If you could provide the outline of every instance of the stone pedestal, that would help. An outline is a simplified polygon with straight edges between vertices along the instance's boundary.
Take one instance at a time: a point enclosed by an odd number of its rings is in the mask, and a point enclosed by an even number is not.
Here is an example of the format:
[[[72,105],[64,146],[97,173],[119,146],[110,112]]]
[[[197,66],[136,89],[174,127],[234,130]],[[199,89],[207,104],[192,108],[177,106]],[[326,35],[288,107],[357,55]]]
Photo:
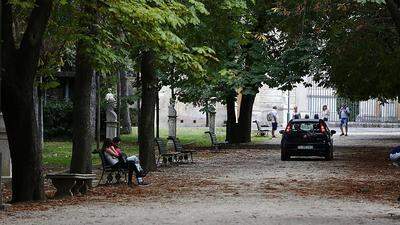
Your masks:
[[[116,121],[106,121],[106,138],[108,138],[113,139],[113,138],[118,136],[118,127],[119,123]]]
[[[168,125],[169,129],[168,136],[171,137],[176,137],[177,119],[177,113],[174,107],[175,106],[174,103],[170,103],[172,104],[167,108],[169,108],[168,113]]]
[[[0,151],[2,154],[2,164],[1,162],[2,167],[1,172],[1,176],[4,178],[9,178],[12,176],[11,169],[11,163],[9,147],[7,135],[4,122],[2,113],[0,113]]]
[[[115,111],[114,110],[116,102],[116,101],[113,94],[111,92],[106,95],[107,106],[106,111],[106,138],[108,138],[113,139],[113,138],[118,136],[118,125],[119,127],[118,117]]]
[[[216,113],[214,112],[210,112],[209,115],[209,130],[210,132],[215,134],[216,130],[215,131],[216,127],[216,123],[215,121],[216,117]]]

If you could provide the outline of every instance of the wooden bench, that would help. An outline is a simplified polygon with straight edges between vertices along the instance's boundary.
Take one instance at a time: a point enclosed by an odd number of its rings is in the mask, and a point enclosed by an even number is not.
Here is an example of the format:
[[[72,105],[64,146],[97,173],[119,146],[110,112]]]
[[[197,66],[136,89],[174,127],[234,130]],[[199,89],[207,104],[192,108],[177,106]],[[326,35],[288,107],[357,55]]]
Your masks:
[[[157,164],[159,167],[160,163],[160,159],[162,159],[162,165],[164,166],[168,164],[169,163],[170,165],[174,163],[176,163],[183,158],[182,154],[181,154],[177,152],[168,152],[166,146],[165,142],[161,139],[159,138],[155,138],[155,141],[157,145],[159,154],[157,158]]]
[[[257,136],[268,136],[268,132],[271,131],[267,128],[265,128],[270,126],[266,125],[260,125],[259,121],[256,120],[252,122],[256,123],[257,129]]]
[[[101,160],[102,172],[99,180],[97,184],[97,185],[101,185],[101,181],[103,180],[104,175],[108,175],[106,176],[106,180],[104,184],[112,184],[115,177],[115,183],[120,183],[120,181],[122,177],[123,176],[125,180],[126,181],[128,170],[124,168],[112,166],[108,164],[105,158],[104,153],[105,152],[95,150],[95,151],[91,152],[94,154],[98,154]]]
[[[215,149],[215,150],[219,150],[217,149],[225,147],[228,145],[228,142],[220,142],[218,141],[215,133],[213,132],[207,131],[204,133],[209,134],[211,142],[211,147]]]
[[[171,137],[171,136],[166,139],[171,140],[173,140],[172,141],[174,145],[175,152],[180,153],[178,154],[183,154],[183,159],[187,162],[189,162],[189,158],[191,163],[193,163],[194,162],[193,157],[193,153],[197,152],[193,150],[185,150],[179,139],[175,137]]]
[[[96,174],[87,174],[65,173],[54,173],[52,174],[47,174],[46,177],[47,179],[51,179],[52,183],[56,189],[56,192],[54,196],[55,198],[59,198],[71,196],[79,194],[86,194],[87,191],[91,184],[92,180],[96,178]]]

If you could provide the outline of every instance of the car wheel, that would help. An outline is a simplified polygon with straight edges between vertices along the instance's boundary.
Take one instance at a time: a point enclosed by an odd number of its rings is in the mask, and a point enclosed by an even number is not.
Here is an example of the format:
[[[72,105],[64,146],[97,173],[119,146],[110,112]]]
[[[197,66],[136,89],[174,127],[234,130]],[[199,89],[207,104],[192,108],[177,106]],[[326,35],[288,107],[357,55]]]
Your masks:
[[[282,148],[281,151],[281,159],[282,161],[286,161],[290,159],[290,155],[288,153],[286,149]]]
[[[333,160],[333,151],[331,148],[325,157],[325,160],[329,161]]]

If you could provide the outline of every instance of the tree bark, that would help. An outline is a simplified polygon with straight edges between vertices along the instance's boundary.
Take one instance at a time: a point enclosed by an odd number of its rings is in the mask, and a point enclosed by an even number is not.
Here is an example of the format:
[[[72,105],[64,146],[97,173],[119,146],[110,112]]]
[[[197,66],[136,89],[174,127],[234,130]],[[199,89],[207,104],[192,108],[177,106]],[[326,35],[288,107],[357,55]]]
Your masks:
[[[226,134],[226,141],[231,144],[240,143],[238,136],[238,128],[237,130],[238,125],[236,122],[235,103],[236,99],[236,95],[237,95],[235,91],[231,91],[233,92],[229,93],[226,99],[227,103],[226,110],[227,108],[227,115]]]
[[[16,202],[38,200],[44,199],[44,195],[42,171],[42,149],[39,141],[37,117],[34,105],[34,84],[43,37],[49,18],[52,6],[52,0],[36,0],[35,5],[27,21],[27,26],[22,38],[19,49],[16,49],[12,25],[13,23],[11,3],[6,0],[2,0],[1,24],[2,58],[2,62],[1,105],[7,132],[12,164],[12,202]]]
[[[255,98],[255,95],[245,94],[243,94],[240,107],[240,114],[238,119],[239,125],[238,130],[240,131],[238,134],[239,142],[242,143],[246,143],[251,142],[251,130],[252,116],[253,106]]]
[[[141,59],[141,85],[142,83],[141,102],[142,102],[140,112],[138,132],[139,146],[139,151],[140,161],[145,171],[155,171],[156,169],[154,146],[154,127],[155,107],[157,91],[157,79],[154,68],[154,63],[155,59],[152,52],[144,52]]]
[[[74,86],[73,107],[73,144],[70,168],[70,173],[91,173],[92,171],[91,153],[95,130],[96,98],[95,75],[92,58],[92,53],[90,53],[92,46],[90,42],[84,39],[82,39],[77,42],[76,53],[76,62]],[[94,25],[96,22],[96,10],[89,4],[82,3],[82,13],[90,15],[91,20],[80,19],[80,26],[87,31],[83,34],[91,37],[95,36],[95,30]]]
[[[79,41],[77,45],[76,60],[76,71],[74,85],[73,108],[73,145],[70,169],[70,173],[91,173],[92,171],[91,154],[94,137],[95,123],[95,111],[96,105],[95,96],[95,73],[91,61],[91,56],[89,53],[89,45],[83,41]]]
[[[128,96],[128,82],[127,73],[125,72],[121,72],[120,78],[121,86],[120,84],[121,90],[121,100],[122,98],[121,105],[121,117],[122,129],[122,133],[127,134],[131,134],[132,130],[132,127],[130,115],[130,109],[129,109],[127,100]]]

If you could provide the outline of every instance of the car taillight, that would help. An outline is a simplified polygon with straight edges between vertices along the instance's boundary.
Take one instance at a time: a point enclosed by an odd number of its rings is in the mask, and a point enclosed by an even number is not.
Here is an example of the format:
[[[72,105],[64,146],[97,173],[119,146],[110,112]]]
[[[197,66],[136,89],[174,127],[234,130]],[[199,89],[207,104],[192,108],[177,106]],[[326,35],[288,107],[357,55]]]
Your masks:
[[[323,124],[321,122],[320,124],[320,131],[321,133],[325,133],[326,131],[326,130]]]
[[[291,131],[291,125],[292,124],[288,123],[285,129],[285,133],[290,133]]]

